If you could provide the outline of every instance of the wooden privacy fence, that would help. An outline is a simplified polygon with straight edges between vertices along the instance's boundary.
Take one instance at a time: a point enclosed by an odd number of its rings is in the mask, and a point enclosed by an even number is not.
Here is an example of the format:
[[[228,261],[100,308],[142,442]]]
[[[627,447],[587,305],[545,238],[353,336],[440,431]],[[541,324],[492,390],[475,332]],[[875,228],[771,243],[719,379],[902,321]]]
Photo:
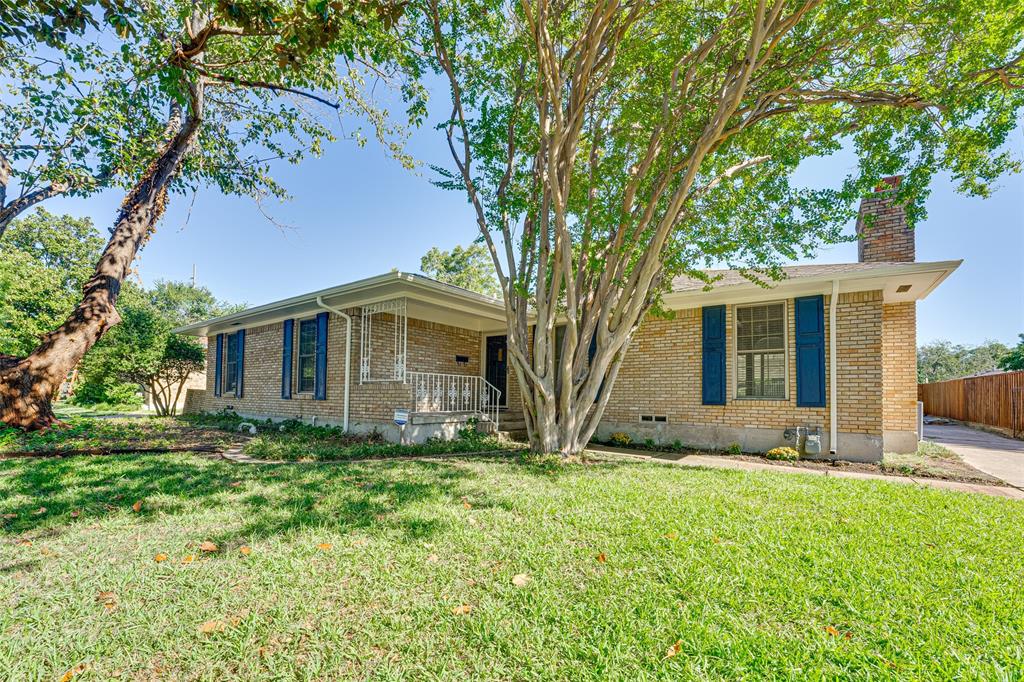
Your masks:
[[[1016,437],[1024,434],[1024,370],[918,385],[918,399],[923,402],[925,414],[1010,429]]]

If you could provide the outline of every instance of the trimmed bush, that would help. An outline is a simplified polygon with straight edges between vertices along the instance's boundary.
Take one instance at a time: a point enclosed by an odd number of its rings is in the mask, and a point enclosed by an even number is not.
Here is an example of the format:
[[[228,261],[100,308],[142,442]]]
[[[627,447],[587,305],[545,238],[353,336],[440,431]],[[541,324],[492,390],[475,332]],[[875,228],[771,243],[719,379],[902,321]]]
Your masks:
[[[799,457],[799,452],[791,447],[777,447],[768,451],[766,454],[767,459],[781,461],[796,461]]]
[[[623,447],[629,446],[632,442],[631,438],[627,433],[621,432],[615,432],[610,435],[609,442],[613,445]]]

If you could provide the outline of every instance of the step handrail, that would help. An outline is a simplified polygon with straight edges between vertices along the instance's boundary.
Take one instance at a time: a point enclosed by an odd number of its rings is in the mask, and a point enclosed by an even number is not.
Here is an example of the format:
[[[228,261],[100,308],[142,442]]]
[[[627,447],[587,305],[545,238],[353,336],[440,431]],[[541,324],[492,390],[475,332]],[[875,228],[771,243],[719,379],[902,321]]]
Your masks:
[[[481,420],[494,424],[497,432],[499,423],[499,410],[502,392],[484,378],[476,375],[406,371],[406,383],[412,385],[415,412],[451,413],[468,412],[478,415]]]

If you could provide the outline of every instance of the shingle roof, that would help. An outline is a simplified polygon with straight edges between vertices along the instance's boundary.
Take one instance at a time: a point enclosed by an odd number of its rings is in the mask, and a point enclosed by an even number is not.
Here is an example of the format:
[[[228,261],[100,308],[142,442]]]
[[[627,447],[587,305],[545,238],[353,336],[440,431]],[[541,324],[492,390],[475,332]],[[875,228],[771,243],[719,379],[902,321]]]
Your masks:
[[[785,280],[814,277],[824,277],[864,272],[879,269],[889,268],[902,263],[882,262],[864,263],[816,264],[789,266],[781,268]],[[713,280],[711,286],[715,288],[750,283],[740,270],[730,269],[711,269],[703,271]],[[672,290],[676,292],[698,291],[704,289],[707,283],[699,279],[687,276],[681,276],[673,279]],[[760,279],[771,283],[770,278],[760,275]]]

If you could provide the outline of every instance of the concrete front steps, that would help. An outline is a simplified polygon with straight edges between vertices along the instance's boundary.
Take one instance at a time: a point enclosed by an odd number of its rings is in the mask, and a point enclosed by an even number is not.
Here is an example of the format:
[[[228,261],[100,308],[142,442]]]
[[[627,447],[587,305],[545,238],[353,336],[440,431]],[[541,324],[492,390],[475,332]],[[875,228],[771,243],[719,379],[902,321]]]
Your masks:
[[[521,412],[517,411],[504,410],[499,413],[499,435],[509,439],[522,442],[526,441],[528,437],[525,420]]]

